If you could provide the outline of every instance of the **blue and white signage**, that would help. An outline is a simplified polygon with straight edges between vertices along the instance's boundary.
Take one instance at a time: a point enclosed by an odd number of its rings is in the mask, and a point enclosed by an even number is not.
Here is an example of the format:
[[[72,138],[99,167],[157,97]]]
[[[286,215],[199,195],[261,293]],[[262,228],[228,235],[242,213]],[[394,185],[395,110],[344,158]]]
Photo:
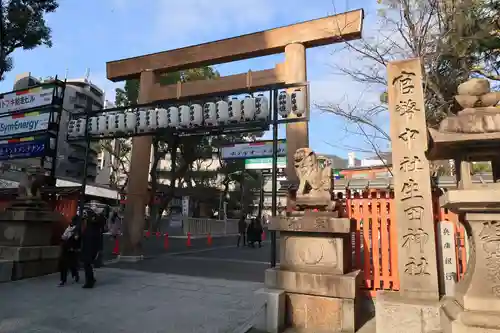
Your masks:
[[[244,159],[255,158],[272,157],[273,151],[273,145],[272,141],[256,141],[258,142],[239,143],[232,145],[225,146],[220,149],[221,159]],[[278,140],[278,149],[277,156],[286,156],[286,140]]]
[[[41,157],[44,156],[46,147],[46,141],[42,139],[43,140],[22,141],[10,143],[0,143],[0,160],[7,160],[27,158]]]
[[[37,113],[28,113],[21,116],[4,117],[0,118],[0,137],[4,137],[15,136],[20,134],[36,132],[46,130],[48,129],[50,118],[50,113],[45,113],[41,114]]]

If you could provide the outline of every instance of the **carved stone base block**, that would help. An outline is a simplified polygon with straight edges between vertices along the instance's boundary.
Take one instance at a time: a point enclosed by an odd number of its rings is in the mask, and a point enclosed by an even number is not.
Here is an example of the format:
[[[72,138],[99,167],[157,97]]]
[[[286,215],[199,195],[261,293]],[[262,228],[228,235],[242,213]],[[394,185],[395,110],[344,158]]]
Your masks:
[[[256,294],[260,297],[264,298],[265,306],[265,310],[263,314],[265,318],[261,318],[258,322],[256,328],[261,331],[269,333],[281,333],[285,326],[285,293],[283,290],[268,288],[264,288],[257,291],[256,290]]]
[[[465,311],[463,307],[457,302],[452,297],[443,301],[443,305],[441,309],[441,324],[443,328],[443,332],[452,333],[500,333],[500,316],[495,312],[473,311]]]
[[[436,333],[441,332],[440,317],[439,311],[440,305],[438,301],[428,301],[412,299],[403,297],[397,292],[377,291],[375,310],[376,316],[376,333]]]
[[[328,297],[355,299],[357,295],[359,286],[361,282],[362,277],[359,270],[343,275],[324,273],[319,274],[303,272],[287,271],[275,268],[266,269],[265,278],[266,287],[286,290],[290,292]]]
[[[0,246],[0,263],[2,260],[11,264],[4,264],[10,267],[10,275],[4,271],[5,277],[9,275],[8,279],[2,279],[6,281],[17,280],[50,274],[58,271],[58,262],[60,254],[60,246],[40,246],[26,247],[4,246]],[[5,267],[1,269],[6,270],[9,268]],[[2,281],[1,276],[0,281]]]
[[[353,299],[345,299],[290,293],[286,292],[286,319],[287,325],[299,332],[312,332],[316,333],[331,332],[355,332],[355,303]]]
[[[269,230],[280,231],[280,268],[267,269],[265,281],[266,287],[285,291],[286,300],[285,307],[286,326],[293,332],[309,332],[313,333],[332,332],[355,332],[355,303],[361,276],[359,271],[351,272],[350,223],[349,219],[336,217],[332,212],[304,212],[291,215],[285,218],[277,218],[273,220]]]
[[[13,262],[8,260],[0,260],[0,283],[2,282],[6,282],[11,281],[12,277],[13,266]]]

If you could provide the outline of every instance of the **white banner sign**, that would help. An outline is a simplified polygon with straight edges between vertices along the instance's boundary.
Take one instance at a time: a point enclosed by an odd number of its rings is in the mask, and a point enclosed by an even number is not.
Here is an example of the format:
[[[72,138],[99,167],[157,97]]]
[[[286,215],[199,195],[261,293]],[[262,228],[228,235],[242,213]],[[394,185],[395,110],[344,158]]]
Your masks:
[[[449,221],[440,221],[438,224],[439,233],[438,234],[438,257],[440,277],[440,283],[443,289],[444,294],[448,296],[453,296],[455,285],[457,281],[457,261],[455,249],[456,249],[455,239],[456,233],[455,235],[454,223]]]
[[[182,199],[182,215],[185,216],[189,216],[189,196],[183,196]]]
[[[37,87],[22,91],[18,91],[1,95],[0,93],[0,114],[29,109],[43,106],[51,104],[53,97],[54,87],[46,86],[41,87]]]
[[[245,143],[241,143],[235,144],[231,146],[225,146],[220,149],[221,157],[223,159],[236,159],[266,157],[272,157],[273,151],[273,145],[272,141],[259,141],[257,142]],[[286,156],[286,140],[278,140],[278,156]]]
[[[36,114],[31,114],[27,113],[21,117],[6,117],[0,118],[0,137],[12,136],[21,134],[47,130],[48,128],[50,117],[50,113]]]

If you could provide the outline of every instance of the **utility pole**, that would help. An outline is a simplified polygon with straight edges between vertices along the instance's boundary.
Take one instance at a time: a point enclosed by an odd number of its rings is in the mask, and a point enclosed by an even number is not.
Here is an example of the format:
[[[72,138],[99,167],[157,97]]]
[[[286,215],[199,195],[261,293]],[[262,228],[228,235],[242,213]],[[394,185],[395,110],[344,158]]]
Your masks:
[[[0,0],[0,79],[1,81],[5,68],[6,64],[5,47],[4,48],[6,38],[5,37],[4,17],[3,15],[4,11],[3,6],[3,0]]]

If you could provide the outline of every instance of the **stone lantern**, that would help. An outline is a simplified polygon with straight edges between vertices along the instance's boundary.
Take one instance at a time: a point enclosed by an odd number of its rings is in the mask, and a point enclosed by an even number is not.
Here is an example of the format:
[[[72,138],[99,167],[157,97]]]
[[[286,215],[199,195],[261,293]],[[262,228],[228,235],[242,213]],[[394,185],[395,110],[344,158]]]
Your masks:
[[[438,130],[429,129],[430,139],[428,154],[428,159],[441,160],[454,159],[457,172],[457,189],[448,191],[440,199],[440,204],[458,214],[463,214],[471,246],[470,256],[464,278],[455,285],[454,296],[442,299],[441,316],[441,325],[444,333],[459,333],[500,332],[500,161],[500,107],[496,106],[500,100],[500,92],[491,92],[489,81],[484,79],[472,79],[458,86],[458,95],[454,98],[464,108],[456,114],[448,117],[442,121]],[[491,161],[493,175],[493,183],[482,182],[478,184],[472,183],[472,164],[478,161]]]

